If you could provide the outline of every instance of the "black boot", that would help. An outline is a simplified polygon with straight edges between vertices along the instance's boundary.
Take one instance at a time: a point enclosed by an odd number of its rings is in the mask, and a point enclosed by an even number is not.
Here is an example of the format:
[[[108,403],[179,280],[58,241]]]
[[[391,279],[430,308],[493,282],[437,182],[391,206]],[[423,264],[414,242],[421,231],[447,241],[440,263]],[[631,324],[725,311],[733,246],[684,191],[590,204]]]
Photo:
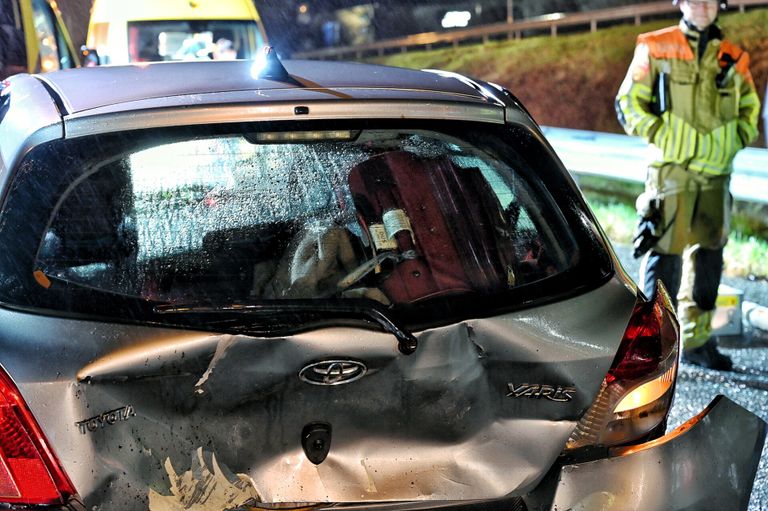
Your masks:
[[[696,365],[715,370],[730,371],[733,366],[732,360],[727,356],[718,351],[715,338],[711,337],[704,345],[697,348],[687,350],[683,350],[682,359],[684,363]]]

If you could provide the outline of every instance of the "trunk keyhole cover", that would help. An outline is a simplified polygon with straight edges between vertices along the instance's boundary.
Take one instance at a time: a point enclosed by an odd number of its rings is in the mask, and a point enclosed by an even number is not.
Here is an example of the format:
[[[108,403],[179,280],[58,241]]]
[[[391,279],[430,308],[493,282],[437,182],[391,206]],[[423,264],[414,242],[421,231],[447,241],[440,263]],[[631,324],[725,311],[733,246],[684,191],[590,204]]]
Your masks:
[[[317,466],[325,460],[330,450],[332,435],[332,429],[330,424],[322,422],[314,422],[306,425],[302,430],[301,441],[303,449],[309,461]]]

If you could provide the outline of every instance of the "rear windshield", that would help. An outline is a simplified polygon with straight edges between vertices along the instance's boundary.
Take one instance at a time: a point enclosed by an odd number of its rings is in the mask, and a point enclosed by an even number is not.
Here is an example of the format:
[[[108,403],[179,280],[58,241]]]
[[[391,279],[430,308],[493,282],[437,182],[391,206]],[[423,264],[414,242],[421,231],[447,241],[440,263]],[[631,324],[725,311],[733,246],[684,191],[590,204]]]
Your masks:
[[[321,124],[310,131],[286,130],[284,126],[258,126],[213,132],[200,129],[154,134],[111,135],[50,144],[27,157],[6,201],[0,239],[16,239],[13,253],[2,257],[5,286],[0,291],[6,302],[97,315],[143,318],[151,309],[136,304],[203,304],[215,307],[265,303],[370,303],[390,311],[411,327],[442,323],[549,300],[596,285],[611,271],[603,246],[596,240],[583,206],[568,180],[556,169],[538,140],[526,130],[396,128],[323,129]]]
[[[211,20],[181,21],[128,22],[128,45],[130,62],[153,61],[208,60],[254,59],[265,44],[256,22],[252,20],[233,21]]]

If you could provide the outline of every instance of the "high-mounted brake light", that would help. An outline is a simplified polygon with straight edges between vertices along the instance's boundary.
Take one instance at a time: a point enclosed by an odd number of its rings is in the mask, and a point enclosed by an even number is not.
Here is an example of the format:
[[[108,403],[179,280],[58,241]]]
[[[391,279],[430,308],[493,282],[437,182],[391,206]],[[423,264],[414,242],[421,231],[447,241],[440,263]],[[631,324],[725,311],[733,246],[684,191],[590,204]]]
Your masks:
[[[568,441],[566,449],[571,450],[587,446],[612,446],[628,444],[644,438],[664,425],[671,405],[678,364],[679,342],[679,328],[670,299],[663,285],[659,283],[657,293],[650,302],[638,299],[618,351],[594,402],[580,421]]]
[[[41,504],[63,504],[70,496],[75,494],[74,487],[59,463],[41,429],[22,397],[17,387],[2,367],[0,367],[0,503],[36,505]]]
[[[359,133],[359,131],[345,130],[327,130],[323,131],[297,131],[275,132],[259,132],[245,135],[245,138],[252,143],[274,143],[297,142],[345,141],[354,139]]]

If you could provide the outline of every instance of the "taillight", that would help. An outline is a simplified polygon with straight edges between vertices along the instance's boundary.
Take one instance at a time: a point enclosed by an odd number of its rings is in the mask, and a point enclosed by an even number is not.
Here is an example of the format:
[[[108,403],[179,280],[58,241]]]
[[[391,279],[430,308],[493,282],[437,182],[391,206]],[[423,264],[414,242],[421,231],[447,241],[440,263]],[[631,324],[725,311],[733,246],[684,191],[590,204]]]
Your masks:
[[[679,328],[670,299],[663,285],[659,282],[656,294],[650,302],[638,299],[616,356],[601,386],[595,401],[582,418],[568,440],[566,450],[598,445],[607,447],[631,443],[645,438],[658,427],[664,425],[671,405],[678,364],[679,342]]]
[[[0,503],[21,504],[64,504],[70,495],[75,495],[74,487],[59,463],[42,431],[23,399],[17,387],[5,371],[0,366]]]

